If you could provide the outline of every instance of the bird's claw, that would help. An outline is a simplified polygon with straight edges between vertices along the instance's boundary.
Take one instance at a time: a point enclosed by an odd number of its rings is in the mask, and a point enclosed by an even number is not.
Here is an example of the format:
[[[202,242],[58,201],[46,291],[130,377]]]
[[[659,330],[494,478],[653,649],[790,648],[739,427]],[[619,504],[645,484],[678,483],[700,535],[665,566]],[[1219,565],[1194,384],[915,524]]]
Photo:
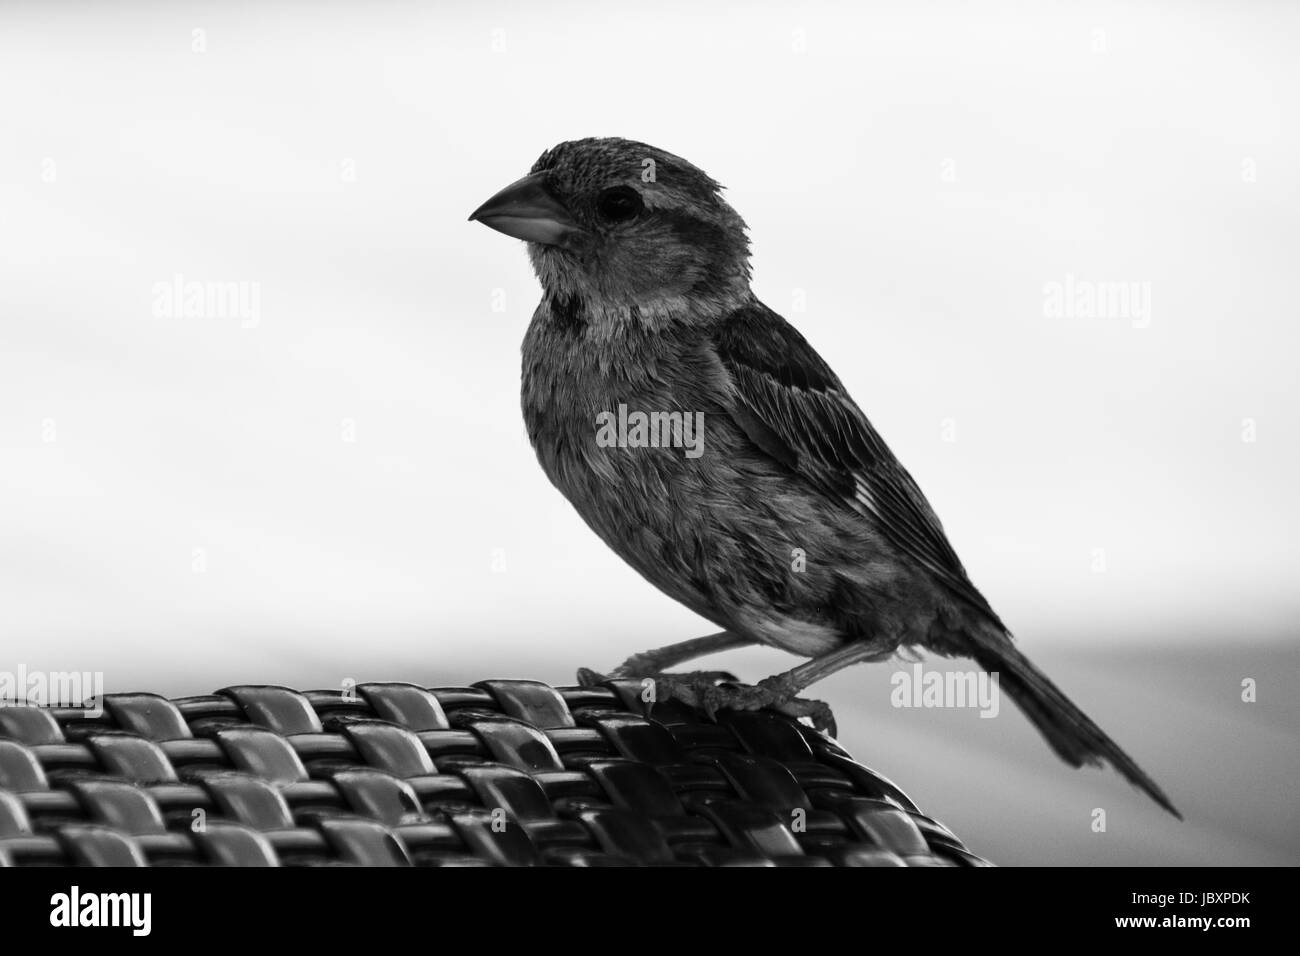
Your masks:
[[[634,678],[650,676],[657,673],[659,669],[648,655],[640,654],[634,654],[612,671],[610,676],[616,678]]]
[[[606,676],[588,668],[578,668],[577,679],[580,686],[593,687],[612,679],[639,680],[642,686],[638,696],[644,705],[645,715],[649,716],[654,704],[675,699],[687,705],[704,711],[711,720],[716,720],[716,712],[722,705],[716,694],[718,681],[726,680],[735,681],[734,675],[721,671],[700,671],[682,674],[657,673],[651,674],[627,674],[622,666]]]
[[[837,737],[837,723],[829,705],[822,701],[801,698],[797,697],[797,687],[782,674],[761,680],[755,690],[760,692],[759,696],[768,699],[763,705],[793,719],[808,718],[815,729],[832,737]]]
[[[648,714],[654,704],[674,699],[704,712],[710,720],[715,720],[720,710],[757,710],[767,708],[797,720],[807,718],[815,729],[832,737],[837,736],[837,724],[830,707],[825,702],[797,697],[795,689],[781,677],[768,678],[754,686],[740,684],[733,674],[723,671],[698,671],[686,673],[626,673],[631,659],[607,676],[587,668],[580,668],[577,673],[578,684],[585,687],[595,686],[611,678],[640,679],[644,686],[641,696]]]
[[[814,729],[832,738],[837,737],[837,722],[829,705],[823,701],[798,698],[792,698],[784,703],[772,706],[774,710],[794,719],[808,718]]]

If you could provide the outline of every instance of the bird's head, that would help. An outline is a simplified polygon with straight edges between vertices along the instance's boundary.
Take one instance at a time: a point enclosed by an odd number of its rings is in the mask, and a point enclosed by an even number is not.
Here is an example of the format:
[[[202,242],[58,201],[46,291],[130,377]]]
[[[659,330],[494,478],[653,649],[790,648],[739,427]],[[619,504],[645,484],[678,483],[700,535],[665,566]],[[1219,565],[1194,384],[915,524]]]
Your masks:
[[[720,186],[697,167],[678,157],[645,144],[617,138],[591,138],[562,143],[542,154],[528,175],[497,193],[469,217],[505,234],[527,241],[533,266],[547,293],[580,297],[597,308],[662,312],[714,304],[723,309],[748,292],[749,250],[743,219],[720,197]]]

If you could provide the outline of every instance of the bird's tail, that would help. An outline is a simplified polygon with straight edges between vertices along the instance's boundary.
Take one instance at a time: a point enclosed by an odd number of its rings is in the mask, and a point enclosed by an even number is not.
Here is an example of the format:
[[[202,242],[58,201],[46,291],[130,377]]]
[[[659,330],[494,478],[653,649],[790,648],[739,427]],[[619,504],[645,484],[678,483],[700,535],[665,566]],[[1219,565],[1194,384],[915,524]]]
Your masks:
[[[1012,644],[1008,635],[1000,634],[977,640],[974,658],[987,671],[999,674],[999,685],[1022,710],[1058,755],[1072,766],[1110,764],[1130,782],[1180,820],[1181,815],[1158,785],[1104,732]]]

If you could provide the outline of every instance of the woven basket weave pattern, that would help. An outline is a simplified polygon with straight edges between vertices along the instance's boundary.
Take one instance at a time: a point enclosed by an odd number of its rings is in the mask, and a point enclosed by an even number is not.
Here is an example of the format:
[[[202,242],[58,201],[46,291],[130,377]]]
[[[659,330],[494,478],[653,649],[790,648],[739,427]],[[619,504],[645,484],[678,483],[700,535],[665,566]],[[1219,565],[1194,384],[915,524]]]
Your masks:
[[[851,759],[835,742],[803,725],[771,712],[723,712],[715,723],[677,702],[658,703],[647,718],[637,682],[611,681],[600,687],[553,687],[532,681],[488,680],[470,687],[428,688],[402,683],[362,683],[350,691],[298,691],[276,686],[231,686],[211,695],[170,700],[153,694],[105,695],[101,717],[70,709],[0,706],[0,865],[510,865],[986,865],[944,827],[926,816],[891,782]]]

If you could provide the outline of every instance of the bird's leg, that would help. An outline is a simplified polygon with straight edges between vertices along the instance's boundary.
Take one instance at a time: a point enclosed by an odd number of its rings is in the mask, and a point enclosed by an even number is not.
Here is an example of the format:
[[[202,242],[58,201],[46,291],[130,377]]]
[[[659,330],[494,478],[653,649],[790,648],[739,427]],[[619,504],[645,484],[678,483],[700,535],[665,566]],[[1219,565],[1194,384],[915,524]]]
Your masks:
[[[664,699],[674,696],[693,706],[699,706],[697,699],[706,682],[713,684],[720,680],[736,681],[737,677],[727,672],[713,671],[674,675],[665,674],[666,669],[704,655],[731,648],[754,644],[753,640],[725,631],[672,644],[656,649],[634,654],[607,675],[585,668],[578,668],[577,677],[580,686],[594,686],[610,678],[637,679],[649,678],[678,686],[680,694],[666,693]]]
[[[717,633],[668,645],[657,649],[634,654],[615,669],[610,676],[618,678],[633,678],[659,675],[666,670],[698,657],[719,651],[754,644],[752,640],[727,631]]]
[[[876,641],[856,641],[814,658],[787,671],[760,681],[760,686],[769,685],[774,691],[792,696],[813,684],[854,663],[887,658],[896,651],[897,642],[876,639]]]

